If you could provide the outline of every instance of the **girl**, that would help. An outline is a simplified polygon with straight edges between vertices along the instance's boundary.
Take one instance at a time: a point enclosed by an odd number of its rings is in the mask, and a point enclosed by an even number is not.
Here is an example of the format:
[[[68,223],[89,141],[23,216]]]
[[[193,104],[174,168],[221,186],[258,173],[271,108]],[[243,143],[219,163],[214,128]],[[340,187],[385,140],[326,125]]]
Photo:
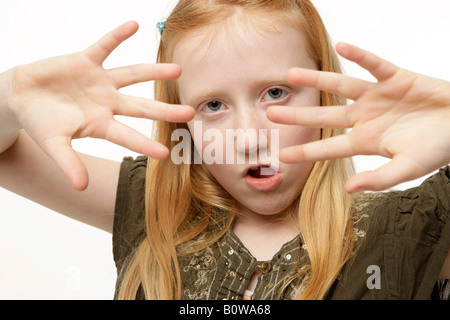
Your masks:
[[[119,272],[116,297],[122,299],[338,299],[431,298],[437,279],[450,277],[447,254],[450,245],[448,168],[444,168],[418,188],[403,192],[351,195],[363,190],[383,190],[404,181],[423,176],[449,163],[449,84],[400,69],[368,52],[343,44],[336,46],[340,55],[367,68],[379,81],[375,84],[339,75],[340,68],[321,20],[310,1],[197,1],[180,1],[161,29],[162,37],[156,66],[136,66],[105,71],[100,65],[114,49],[137,30],[135,22],[123,25],[83,52],[15,68],[1,75],[1,156],[0,164],[1,186],[83,221],[113,233],[115,261]],[[206,152],[205,135],[212,128],[224,136],[228,129],[268,130],[265,136],[236,147],[234,151],[247,159],[267,148],[271,155],[280,148],[280,165],[263,172],[270,164],[258,158],[256,164],[195,163],[195,157]],[[70,139],[88,136],[106,139],[148,156],[125,160],[120,167],[115,163],[76,153],[70,148]],[[379,154],[393,159],[389,164],[375,171],[353,176],[349,157],[356,154]],[[113,120],[116,114],[154,119],[154,142]],[[158,103],[123,95],[116,90],[134,83],[155,79],[155,93]],[[175,164],[168,151],[178,146],[171,133],[183,128],[193,135],[183,163]],[[56,169],[53,160],[76,188],[70,188],[63,174]],[[225,156],[231,150],[225,146],[214,151]],[[201,135],[195,135],[197,123],[202,123]],[[279,146],[269,138],[279,133]],[[346,106],[342,97],[354,100],[354,104]],[[353,128],[349,134],[343,134],[343,128]]]

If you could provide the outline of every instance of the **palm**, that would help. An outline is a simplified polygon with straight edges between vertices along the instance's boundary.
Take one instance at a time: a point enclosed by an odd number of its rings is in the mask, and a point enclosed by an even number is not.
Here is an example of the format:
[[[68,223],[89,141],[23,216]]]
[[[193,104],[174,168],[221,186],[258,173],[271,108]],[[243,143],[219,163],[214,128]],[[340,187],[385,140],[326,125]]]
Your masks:
[[[378,84],[336,74],[309,70],[294,69],[288,75],[288,80],[296,85],[312,87],[338,94],[354,101],[350,106],[286,108],[282,107],[270,108],[267,116],[275,122],[316,127],[341,128],[351,128],[350,133],[312,143],[283,150],[280,154],[280,160],[291,163],[302,161],[315,161],[347,157],[358,155],[379,155],[393,159],[388,164],[374,171],[359,174],[352,178],[347,185],[347,191],[354,192],[361,189],[382,190],[402,182],[420,177],[448,163],[450,156],[450,134],[448,123],[450,116],[450,84],[444,81],[427,77],[401,69],[369,53],[347,45],[340,47],[342,55],[366,68],[378,79]]]
[[[25,84],[22,93],[20,87],[16,89],[16,93],[21,99],[15,103],[22,106],[21,111],[21,120],[23,128],[40,144],[44,144],[51,139],[60,137],[81,138],[90,136],[104,138],[106,125],[113,120],[113,113],[111,108],[115,108],[118,104],[117,93],[111,90],[112,86],[105,70],[88,61],[87,57],[79,54],[64,56],[51,60],[46,60],[27,67],[43,71],[48,70],[49,74],[44,76],[48,86],[42,87],[42,78],[35,82]],[[26,74],[33,73],[33,70],[21,70]],[[58,70],[55,74],[50,68]],[[24,83],[19,79],[18,83]]]
[[[114,115],[120,115],[175,122],[187,122],[194,116],[193,108],[185,106],[175,106],[155,101],[125,95],[119,92],[120,88],[143,81],[176,79],[180,74],[179,67],[174,65],[137,65],[108,70],[103,69],[102,63],[118,45],[137,31],[137,23],[127,23],[118,28],[87,49],[79,53],[47,59],[28,65],[18,67],[15,72],[14,81],[14,89],[11,107],[22,127],[28,134],[61,168],[77,188],[84,189],[87,185],[87,172],[70,145],[71,139],[88,137],[105,139],[139,153],[161,159],[167,157],[169,152],[166,147],[149,139],[136,131],[115,120]]]
[[[436,138],[436,130],[444,133],[449,130],[443,119],[448,118],[448,109],[441,107],[446,101],[430,100],[429,92],[435,90],[440,81],[429,78],[425,82],[423,77],[399,69],[397,73],[390,78],[380,82],[370,91],[365,93],[351,106],[349,115],[352,132],[349,136],[356,154],[376,154],[391,158],[403,156],[416,165],[422,174],[425,174],[436,165],[443,164],[444,158],[434,157],[435,163],[431,163],[429,157],[424,158],[424,148],[432,150],[437,154],[443,155],[444,146]],[[422,148],[417,148],[418,144]]]

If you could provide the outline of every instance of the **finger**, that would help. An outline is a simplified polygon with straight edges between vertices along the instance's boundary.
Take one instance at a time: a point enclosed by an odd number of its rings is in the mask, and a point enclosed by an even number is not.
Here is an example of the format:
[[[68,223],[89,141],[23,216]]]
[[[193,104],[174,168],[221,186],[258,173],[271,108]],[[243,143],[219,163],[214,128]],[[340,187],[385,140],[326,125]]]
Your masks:
[[[350,157],[355,155],[355,151],[352,145],[349,134],[345,134],[309,143],[303,145],[290,147],[280,150],[279,155],[280,162],[291,163],[312,162],[336,159]]]
[[[295,85],[315,88],[341,96],[355,101],[356,100],[369,89],[372,84],[366,81],[336,73],[320,71],[310,69],[292,68],[287,72],[287,81]]]
[[[98,41],[85,50],[86,55],[93,61],[98,64],[102,64],[115,48],[116,48],[124,41],[136,33],[139,27],[139,26],[135,21],[130,21],[118,27],[104,36]]]
[[[347,183],[345,187],[346,191],[350,193],[354,193],[365,190],[380,191],[393,187],[401,183],[421,177],[424,174],[419,166],[413,161],[405,157],[397,156],[390,161],[388,163],[373,171],[367,171],[354,175]]]
[[[105,134],[104,139],[121,146],[126,148],[137,153],[145,155],[152,158],[159,159],[165,159],[169,156],[169,151],[167,147],[148,138],[144,135],[133,129],[121,123],[114,120],[112,120]]]
[[[393,64],[381,58],[370,52],[364,50],[352,45],[344,43],[340,43],[336,45],[337,52],[344,58],[356,63],[362,67],[367,70],[376,78],[380,81],[386,80],[391,77],[396,73],[399,68]]]
[[[87,188],[89,181],[88,173],[85,167],[74,150],[72,148],[69,138],[63,137],[57,137],[45,141],[41,143],[41,147],[48,156],[54,160],[57,165],[68,178],[76,189],[82,191]]]
[[[181,74],[181,69],[178,65],[174,64],[137,64],[139,65],[128,66],[109,70],[108,73],[114,84],[117,89],[121,88],[138,83],[155,80],[168,80],[177,79]]]
[[[115,108],[114,112],[118,115],[164,121],[173,122],[187,122],[193,119],[195,115],[195,111],[192,107],[183,105],[174,105],[152,100],[120,94],[120,101],[119,106]]]
[[[267,116],[269,120],[277,123],[291,125],[297,125],[316,128],[335,128],[333,129],[349,128],[353,126],[353,122],[351,118],[351,106],[314,107],[294,107],[272,106],[267,109]]]

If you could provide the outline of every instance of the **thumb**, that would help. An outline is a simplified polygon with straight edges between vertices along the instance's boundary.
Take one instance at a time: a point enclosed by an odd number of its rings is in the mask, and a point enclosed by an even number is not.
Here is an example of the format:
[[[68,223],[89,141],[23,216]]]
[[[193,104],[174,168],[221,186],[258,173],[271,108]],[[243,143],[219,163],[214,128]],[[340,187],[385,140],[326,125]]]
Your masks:
[[[87,188],[89,181],[88,173],[84,165],[72,147],[70,142],[70,138],[64,137],[56,137],[47,140],[41,144],[41,147],[48,156],[54,160],[57,165],[71,182],[74,187],[78,190],[83,191]]]

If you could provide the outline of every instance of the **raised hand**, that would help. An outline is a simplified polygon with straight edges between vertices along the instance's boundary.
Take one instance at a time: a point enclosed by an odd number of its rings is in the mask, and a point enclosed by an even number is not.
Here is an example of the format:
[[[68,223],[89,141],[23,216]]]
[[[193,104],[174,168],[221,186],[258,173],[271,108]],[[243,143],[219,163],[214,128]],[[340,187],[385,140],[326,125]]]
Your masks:
[[[280,161],[288,163],[315,161],[348,157],[359,155],[378,155],[391,158],[389,162],[376,170],[356,174],[347,182],[346,190],[351,193],[363,190],[383,190],[403,182],[421,177],[449,163],[450,159],[450,82],[432,78],[402,69],[371,53],[350,45],[340,43],[336,48],[340,55],[368,70],[379,81],[375,83],[337,74],[297,68],[289,71],[287,77],[288,81],[297,86],[312,87],[339,95],[354,101],[351,105],[326,107],[270,107],[267,111],[268,120],[279,123],[320,128],[352,128],[347,134],[285,149],[280,151]]]
[[[175,122],[185,122],[194,118],[194,110],[189,106],[170,105],[155,101],[129,96],[119,92],[120,88],[144,81],[177,79],[182,72],[176,64],[161,64],[157,65],[143,64],[105,70],[102,65],[104,61],[117,46],[139,30],[136,22],[128,22],[109,33],[86,50],[73,54],[48,59],[15,68],[12,83],[11,96],[8,104],[21,126],[28,134],[56,163],[79,190],[87,188],[88,178],[86,169],[71,146],[71,139],[87,137],[105,139],[139,153],[158,159],[166,158],[170,151],[164,146],[151,140],[138,132],[115,120],[114,116],[119,115]]]

